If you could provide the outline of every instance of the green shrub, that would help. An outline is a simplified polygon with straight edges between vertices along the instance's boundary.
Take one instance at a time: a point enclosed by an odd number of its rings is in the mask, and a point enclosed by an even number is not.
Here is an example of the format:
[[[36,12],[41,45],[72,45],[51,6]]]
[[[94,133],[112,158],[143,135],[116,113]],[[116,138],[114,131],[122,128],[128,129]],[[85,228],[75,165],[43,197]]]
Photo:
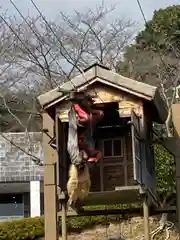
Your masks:
[[[35,218],[26,218],[18,220],[13,220],[5,222],[1,222],[0,225],[0,240],[29,240],[34,238],[32,237],[40,237],[44,236],[44,218],[42,217],[37,217]],[[106,225],[110,223],[111,222],[115,222],[119,221],[120,216],[90,216],[86,217],[69,217],[67,223],[68,228],[68,232],[79,232],[83,230],[84,229],[91,228],[96,225],[100,224],[102,225]],[[95,209],[111,208],[116,207],[117,209],[117,206],[109,207],[111,206],[106,207],[106,206],[96,206],[92,208]],[[61,227],[60,225],[60,229],[61,231]]]
[[[37,217],[35,218],[26,218],[18,220],[14,220],[0,223],[0,240],[24,240],[29,238],[30,239],[34,237],[35,236],[43,236],[44,234],[44,221],[43,217]]]

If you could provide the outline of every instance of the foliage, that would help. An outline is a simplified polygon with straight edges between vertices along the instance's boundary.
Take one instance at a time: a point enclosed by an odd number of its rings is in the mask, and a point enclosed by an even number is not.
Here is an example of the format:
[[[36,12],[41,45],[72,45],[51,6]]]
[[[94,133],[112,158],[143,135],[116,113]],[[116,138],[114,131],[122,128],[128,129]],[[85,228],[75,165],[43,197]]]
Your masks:
[[[136,45],[131,45],[126,48],[126,51],[124,55],[124,60],[119,62],[117,66],[116,71],[125,76],[131,78],[133,78],[139,81],[153,85],[158,85],[158,74],[157,76],[158,71],[158,67],[157,67],[160,63],[159,56],[152,51],[148,50],[142,50],[137,48]]]
[[[88,9],[84,12],[74,11],[74,15],[69,16],[61,11],[57,21],[46,21],[41,14],[35,18],[21,14],[18,19],[8,15],[8,10],[1,18],[0,33],[1,41],[0,45],[1,49],[0,64],[0,81],[1,85],[0,96],[0,109],[1,131],[37,131],[42,129],[41,121],[35,118],[35,114],[32,116],[30,112],[35,112],[39,113],[39,106],[35,103],[37,96],[56,87],[61,83],[68,80],[78,74],[84,69],[94,62],[99,62],[108,66],[114,68],[125,47],[132,39],[134,32],[134,22],[119,18],[110,21],[108,17],[114,11],[115,7],[106,8],[103,3],[94,10]],[[19,123],[21,120],[26,129]],[[34,125],[36,121],[40,127]],[[19,122],[15,116],[19,118]]]
[[[26,218],[18,220],[13,220],[5,222],[1,222],[0,225],[0,240],[30,240],[45,236],[44,235],[44,217],[38,217],[34,218]],[[89,217],[91,216],[87,217],[69,217],[67,221],[68,234],[69,233],[79,233],[87,229],[91,229],[95,226],[99,225],[103,225],[107,226],[111,223],[116,223],[120,224],[122,220],[124,224],[126,221],[129,225],[129,219],[121,216],[97,216]],[[98,209],[119,208],[128,207],[130,206],[113,205],[111,206],[90,206],[86,208],[91,209]],[[59,231],[60,229],[60,235],[61,233],[61,223],[60,221]],[[132,205],[132,207],[141,207],[138,205]],[[137,232],[141,233],[141,230]],[[137,223],[137,220],[134,221]]]
[[[44,236],[44,218],[42,217],[37,217],[35,218],[26,218],[18,220],[14,220],[0,223],[0,240],[25,240],[32,239],[35,237],[40,237]],[[101,225],[106,225],[110,223],[108,222],[115,222],[119,221],[119,216],[91,216],[87,217],[69,217],[68,220],[67,224],[68,228],[68,232],[79,232],[83,229],[91,228],[96,225],[100,224]],[[61,230],[61,222],[60,224],[60,232]],[[107,206],[111,208],[113,207],[111,206]],[[98,206],[98,210],[99,208],[101,206]]]
[[[136,43],[138,48],[143,49],[151,49],[155,51],[159,51],[161,50],[167,54],[171,53],[173,50],[173,48],[178,49],[180,48],[180,5],[174,5],[164,9],[160,9],[157,11],[155,11],[152,20],[147,23],[144,31],[140,32],[136,38]]]
[[[14,220],[0,223],[0,239],[3,240],[13,240],[30,239],[36,236],[43,236],[44,234],[44,220],[42,217],[40,217],[35,218],[27,218],[19,220]]]
[[[164,149],[162,145],[156,145],[155,148],[156,167],[157,181],[157,189],[161,196],[166,196],[166,198],[171,197],[175,192],[175,164],[173,156],[165,149]]]
[[[179,29],[180,25],[180,5],[175,5],[154,12],[153,18],[145,25],[145,29],[143,30],[137,35],[135,43],[127,47],[125,52],[123,61],[121,60],[117,65],[117,71],[122,73],[122,74],[136,79],[143,82],[157,86],[163,87],[167,96],[172,95],[171,90],[176,84],[179,77],[179,67],[180,33]]]
[[[168,104],[170,110],[171,104],[175,102],[175,88],[179,83],[180,75],[179,77],[180,67],[179,63],[180,37],[180,5],[175,5],[154,12],[153,18],[145,25],[145,29],[143,30],[137,35],[135,43],[127,47],[124,55],[124,59],[120,61],[117,67],[117,71],[121,73],[121,74],[152,85],[158,86]],[[158,192],[164,197],[163,201],[175,193],[175,165],[173,157],[160,145],[156,145],[155,149],[157,181]],[[171,112],[169,109],[169,116],[165,125],[158,128],[159,133],[162,137],[162,132],[169,136],[171,125]]]
[[[161,56],[156,52],[151,49],[142,49],[138,48],[136,44],[127,47],[124,55],[124,59],[119,61],[116,67],[116,71],[121,74],[127,77],[133,78],[139,81],[152,85],[159,87],[164,88],[167,97],[172,96],[172,89],[176,82],[178,77],[179,71],[179,60],[175,56],[171,55],[166,55],[166,56],[161,54]],[[161,60],[163,57],[163,61]]]

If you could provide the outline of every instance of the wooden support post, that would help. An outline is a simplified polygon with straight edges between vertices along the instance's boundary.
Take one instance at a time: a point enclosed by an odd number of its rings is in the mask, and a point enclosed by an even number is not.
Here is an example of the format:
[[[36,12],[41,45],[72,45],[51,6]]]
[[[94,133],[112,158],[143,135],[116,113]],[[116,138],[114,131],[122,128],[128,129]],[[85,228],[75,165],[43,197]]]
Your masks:
[[[66,191],[66,186],[68,178],[67,173],[68,173],[68,169],[67,146],[67,140],[68,142],[67,135],[66,122],[61,122],[59,116],[59,110],[57,107],[56,112],[56,141],[58,157],[57,170],[57,184],[60,188],[64,195]]]
[[[50,139],[44,132],[43,136],[43,140],[44,160],[44,201],[45,231],[45,240],[59,240],[59,234],[57,212],[57,194],[56,173],[56,166],[57,156],[56,151],[49,145],[49,141]],[[53,126],[54,122],[53,121],[49,116],[48,114],[44,113],[43,116],[43,127],[44,129],[48,129],[50,135],[53,136]]]
[[[146,240],[150,240],[150,236],[149,225],[149,211],[148,200],[148,196],[146,195],[144,195],[143,200],[143,208],[144,224],[144,239]]]
[[[178,228],[180,234],[180,104],[173,104],[172,107],[172,119],[174,127],[174,134],[175,138],[173,146],[174,144],[175,148],[175,154],[176,172],[176,187],[177,209],[176,216],[177,214]]]
[[[58,156],[57,171],[57,184],[60,190],[59,193],[64,196],[64,199],[61,199],[61,220],[62,240],[67,240],[67,207],[66,190],[68,166],[67,159],[67,140],[66,123],[61,122],[59,116],[59,110],[57,107],[56,112],[56,119],[55,117],[56,125],[56,143]]]
[[[177,168],[180,167],[180,157],[177,159],[176,157],[176,200],[177,204],[176,209],[176,216],[178,223],[178,230],[180,234],[180,170]]]
[[[62,201],[61,207],[62,205],[62,209],[61,212],[62,210],[61,220],[62,234],[62,240],[67,240],[67,206],[66,201]]]
[[[59,115],[56,111],[55,122],[55,129],[56,139],[56,143],[57,159],[57,175],[56,179],[57,183],[57,186],[60,186],[60,175],[61,177],[60,171],[63,171],[63,167],[61,170],[60,163],[62,162],[62,158],[61,160],[60,156],[62,149],[60,149],[60,141],[61,137],[60,135],[62,134],[60,128],[60,122],[58,114]]]

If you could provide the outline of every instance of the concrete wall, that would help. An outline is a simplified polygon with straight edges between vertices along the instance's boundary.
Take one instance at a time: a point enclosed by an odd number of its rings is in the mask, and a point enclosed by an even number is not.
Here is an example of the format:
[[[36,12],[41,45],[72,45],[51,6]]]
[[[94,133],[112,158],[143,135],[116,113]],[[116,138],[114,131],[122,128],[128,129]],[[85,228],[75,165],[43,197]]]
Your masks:
[[[33,161],[33,157],[28,155],[24,151],[20,150],[23,149],[27,152],[43,160],[43,154],[41,142],[42,134],[40,133],[28,133],[28,135],[23,132],[19,133],[2,133],[6,137],[4,138],[0,134],[0,182],[17,182],[22,181],[24,182],[34,180],[42,180],[44,171],[43,167],[37,166]],[[21,148],[19,148],[10,143],[12,142]],[[4,139],[6,138],[9,140]]]

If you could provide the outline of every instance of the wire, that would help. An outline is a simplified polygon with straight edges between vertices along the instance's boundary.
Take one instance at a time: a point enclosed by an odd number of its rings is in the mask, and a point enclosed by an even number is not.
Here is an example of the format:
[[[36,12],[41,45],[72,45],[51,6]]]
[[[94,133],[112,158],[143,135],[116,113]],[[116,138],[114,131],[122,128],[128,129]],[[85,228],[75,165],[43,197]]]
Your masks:
[[[4,16],[3,18],[1,14],[0,17],[0,18],[11,31],[17,38],[21,43],[23,45],[27,52],[29,52],[29,53],[35,61],[35,62],[31,59],[31,60],[34,64],[36,62],[43,71],[44,71],[44,68],[39,61],[37,56],[33,54],[29,48],[25,45],[23,41],[18,35],[14,29],[12,27],[5,19]]]
[[[147,24],[147,21],[144,13],[140,2],[141,1],[137,0],[138,5],[140,9],[141,13],[146,24]]]
[[[18,8],[12,0],[9,0],[19,14],[26,23],[31,30],[35,35],[39,41],[40,42],[43,44],[44,47],[45,42],[41,39],[41,35],[36,32],[29,23]],[[57,60],[54,59],[56,58],[50,53],[50,49],[49,48],[48,50],[46,46],[47,53],[51,56],[53,62],[55,60],[56,64],[58,65],[59,69],[62,69]]]
[[[165,226],[166,230],[166,240],[170,239],[169,238],[169,229],[173,227],[173,224],[170,222],[166,221],[165,225],[163,225],[159,224],[161,225],[150,234],[152,234],[151,238],[154,239],[154,236],[158,234],[156,233],[158,233],[164,229]],[[140,0],[137,0],[138,5],[144,20],[147,27],[148,27],[148,23],[145,16],[142,6],[140,2]],[[159,51],[158,54],[162,63],[164,66],[167,72],[169,73],[168,68],[161,55]],[[169,69],[171,70],[170,67]]]
[[[72,59],[65,47],[64,47],[62,43],[59,39],[57,35],[52,28],[40,10],[34,2],[33,0],[30,0],[33,5],[40,15],[41,17],[44,21],[52,33],[56,38],[58,41],[60,45],[61,46],[60,51],[62,55],[68,63],[69,63],[81,73],[87,82],[87,79],[85,77],[84,71],[77,66],[77,59],[75,64],[68,59],[63,53],[61,50],[61,48],[65,51],[71,60],[72,60]],[[76,87],[74,83],[73,83],[71,79],[69,79],[69,80],[74,88],[75,90],[76,88]],[[94,92],[99,99],[100,99],[102,103],[103,102],[100,98],[95,90],[94,91]],[[85,35],[89,32],[87,31],[86,31]]]
[[[40,158],[37,157],[28,152],[19,146],[14,143],[14,142],[7,138],[4,134],[0,132],[0,136],[1,136],[7,141],[17,148],[25,153],[29,156],[33,158],[31,159],[35,162],[34,163],[40,166],[43,166],[43,164]]]
[[[147,27],[148,27],[148,23],[143,10],[142,6],[140,2],[140,0],[136,0],[139,8],[141,12],[142,16]],[[171,68],[167,66],[161,55],[159,51],[157,52],[159,56],[159,57],[167,72],[169,73],[168,69],[171,70]],[[172,70],[171,72],[172,76],[173,76]]]
[[[37,61],[40,66],[41,64],[39,62],[37,57],[35,56],[34,55],[24,43],[22,39],[18,36],[16,32],[11,26],[12,25],[8,25],[10,24],[0,15],[0,18],[8,27],[17,38],[25,48],[35,60],[36,61]]]
[[[62,43],[59,39],[57,35],[52,28],[46,19],[43,15],[39,8],[37,6],[34,2],[33,0],[30,0],[33,5],[40,15],[41,17],[44,21],[52,33],[56,38],[58,41],[60,45],[70,58],[71,58],[68,52],[65,47],[64,47]],[[77,66],[77,64],[75,64],[68,59],[63,53],[60,48],[60,51],[62,55],[66,60],[69,63],[74,67],[82,74],[85,79],[86,81],[87,79],[85,77],[84,71]],[[74,90],[76,90],[76,86],[75,85],[70,78],[69,80],[74,88]],[[101,99],[100,98],[95,90],[94,91],[95,95],[99,98],[102,103],[103,103],[103,100]],[[86,33],[87,35],[87,32]]]
[[[67,62],[74,66],[74,65],[63,53],[61,49],[61,48],[67,53],[70,58],[71,58],[68,52],[65,47],[64,47],[62,43],[59,39],[57,35],[52,28],[46,19],[43,15],[42,13],[34,2],[33,0],[30,0],[33,5],[40,15],[41,17],[44,21],[52,33],[56,38],[58,41],[60,45],[60,52]],[[70,80],[72,79],[69,79],[71,83],[74,88],[75,90],[76,88],[76,87],[72,81]],[[78,68],[77,65],[76,68]]]
[[[39,64],[40,67],[42,68],[36,56],[34,56],[27,46],[23,43],[22,39],[19,37],[15,31],[1,15],[0,17],[2,20],[9,28],[15,35],[19,40],[25,48],[30,54]],[[57,39],[63,49],[68,53],[66,49],[64,47],[62,43],[57,36],[49,24],[46,19],[36,5],[33,0],[31,0],[32,3],[36,9],[39,13],[42,18],[53,34]],[[13,5],[20,15],[22,17],[29,27],[40,41],[43,43],[41,39],[40,39],[38,35],[24,17],[23,15],[16,6],[13,2],[14,1],[10,0],[11,4]],[[61,50],[61,53],[68,62],[74,66],[74,64],[68,59],[63,54]],[[75,67],[84,75],[84,72],[76,65]],[[76,88],[74,84],[70,78],[70,81],[75,90],[75,88]],[[17,112],[21,112],[21,110],[11,109],[13,112],[13,110]],[[23,148],[22,150],[19,146],[19,150],[20,148],[23,152]],[[94,91],[96,94],[96,95],[98,94]],[[13,142],[12,144],[14,144]]]
[[[30,0],[45,22],[53,34],[57,39],[61,46],[66,52],[69,56],[69,54],[56,34],[55,33],[52,28],[49,24],[46,19],[42,14],[39,9],[36,5],[33,0]],[[24,17],[12,0],[10,0],[11,4],[13,5],[20,15],[24,20],[32,31],[36,36],[39,41],[43,44],[44,44],[44,41],[41,40],[39,35],[34,30],[28,22]],[[7,138],[2,134],[1,135],[1,136],[15,146],[28,155],[34,158],[34,159],[36,163],[37,164],[42,166],[41,160],[35,156],[32,155],[20,147],[14,144],[11,140]],[[14,30],[1,15],[0,17],[10,29],[16,36],[24,46],[28,52],[32,55],[35,60],[39,62],[37,59],[31,52],[24,44],[17,34],[16,34]],[[147,23],[146,18],[139,0],[137,0],[137,2],[144,20],[147,25]],[[152,235],[153,233],[152,238],[159,232],[162,230],[162,227],[160,226],[151,233]],[[24,113],[25,112],[37,115],[41,115],[40,114],[27,111],[23,111],[15,109],[10,109],[13,111],[22,112]],[[173,224],[171,223],[167,227],[166,232],[167,230],[167,235],[166,240],[169,239],[169,232],[168,230],[173,227]],[[163,64],[167,70],[167,67],[159,52],[160,59]],[[67,61],[68,62],[74,66],[74,64],[68,59],[64,56]],[[74,89],[76,88],[73,82],[69,79]],[[82,72],[83,71],[76,66],[75,67],[82,73]],[[58,66],[60,67],[59,63],[56,61],[55,61]],[[96,91],[94,89],[95,94],[99,97]],[[49,53],[53,60],[55,58]],[[48,49],[47,49],[48,51],[50,50]],[[1,106],[0,109],[2,109]],[[62,50],[61,53],[62,55]],[[168,225],[168,221],[167,224]]]

